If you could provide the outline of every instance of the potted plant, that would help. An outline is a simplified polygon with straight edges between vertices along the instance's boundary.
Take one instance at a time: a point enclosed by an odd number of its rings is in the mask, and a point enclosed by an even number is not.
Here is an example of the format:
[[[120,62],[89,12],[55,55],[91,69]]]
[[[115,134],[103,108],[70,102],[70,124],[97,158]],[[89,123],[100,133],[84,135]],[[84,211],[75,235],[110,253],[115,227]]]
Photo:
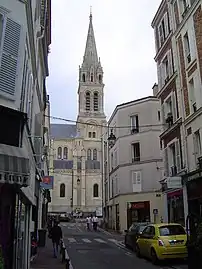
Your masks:
[[[0,269],[4,269],[4,262],[3,257],[2,248],[0,244]]]

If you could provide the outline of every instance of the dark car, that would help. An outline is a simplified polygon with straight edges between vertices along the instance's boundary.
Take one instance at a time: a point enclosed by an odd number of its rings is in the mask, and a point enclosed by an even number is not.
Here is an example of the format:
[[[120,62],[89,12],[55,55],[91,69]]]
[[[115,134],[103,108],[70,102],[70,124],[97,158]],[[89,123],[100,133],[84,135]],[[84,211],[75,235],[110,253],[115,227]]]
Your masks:
[[[124,243],[125,241],[125,246],[128,248],[133,249],[133,251],[136,251],[136,244],[137,240],[142,232],[146,226],[148,226],[149,223],[133,223],[129,229],[127,230],[125,230],[125,238]]]

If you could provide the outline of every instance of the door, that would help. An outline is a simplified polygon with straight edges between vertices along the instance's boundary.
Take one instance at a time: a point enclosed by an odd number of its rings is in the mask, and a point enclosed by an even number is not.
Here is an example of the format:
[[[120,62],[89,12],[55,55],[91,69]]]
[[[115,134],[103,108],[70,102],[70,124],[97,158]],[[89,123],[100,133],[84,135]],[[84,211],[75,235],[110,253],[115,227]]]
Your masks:
[[[147,238],[145,246],[145,253],[146,257],[151,257],[151,247],[154,242],[155,238],[155,228],[156,227],[152,226],[147,227],[149,228],[148,235],[147,233]]]
[[[141,234],[139,241],[138,239],[138,244],[140,251],[141,255],[146,256],[147,256],[147,241],[150,235],[150,226],[147,227],[143,230],[142,235]]]

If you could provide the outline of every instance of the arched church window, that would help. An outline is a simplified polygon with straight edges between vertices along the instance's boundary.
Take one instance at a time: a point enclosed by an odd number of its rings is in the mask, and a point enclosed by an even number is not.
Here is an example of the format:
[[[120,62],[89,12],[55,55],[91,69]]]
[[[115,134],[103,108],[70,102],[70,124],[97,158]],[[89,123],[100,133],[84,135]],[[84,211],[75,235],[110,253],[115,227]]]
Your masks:
[[[63,198],[65,197],[65,184],[63,183],[61,184],[60,185],[60,197]]]
[[[87,160],[91,160],[91,153],[92,155],[91,149],[88,149],[87,152]]]
[[[68,148],[66,147],[64,147],[64,152],[63,157],[64,159],[68,159]]]
[[[82,81],[85,82],[86,81],[85,76],[85,74],[83,74],[82,77]]]
[[[97,160],[97,149],[94,149],[93,152],[93,160]]]
[[[94,111],[98,111],[98,93],[96,92],[95,91],[93,100],[94,102]]]
[[[93,73],[91,73],[91,82],[93,82]]]
[[[99,75],[99,82],[101,85],[102,81],[102,75]]]
[[[93,138],[96,138],[96,132],[93,132]]]
[[[90,111],[91,106],[89,105],[91,105],[90,98],[90,92],[86,92],[86,111]]]
[[[58,147],[57,154],[57,158],[60,159],[62,158],[62,148],[60,147]]]
[[[93,197],[98,197],[99,195],[99,189],[98,184],[94,184],[93,187]]]

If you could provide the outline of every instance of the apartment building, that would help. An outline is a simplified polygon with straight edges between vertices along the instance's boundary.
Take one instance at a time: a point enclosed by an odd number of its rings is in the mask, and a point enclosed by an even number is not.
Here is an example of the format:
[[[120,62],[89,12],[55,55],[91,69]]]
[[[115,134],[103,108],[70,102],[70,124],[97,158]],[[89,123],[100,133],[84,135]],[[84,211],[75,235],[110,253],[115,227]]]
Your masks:
[[[48,66],[47,59],[50,40],[50,0],[46,1],[30,1],[2,0],[0,3],[0,110],[1,114],[0,121],[1,125],[0,142],[0,246],[3,255],[4,267],[9,269],[14,268],[30,268],[31,231],[36,237],[38,229],[42,227],[43,203],[45,203],[44,191],[40,186],[40,182],[47,170],[47,164],[46,160],[47,156],[44,152],[44,115],[46,108],[46,101],[47,96],[45,84],[48,73]]]
[[[157,64],[158,82],[156,86],[157,96],[160,99],[161,105],[163,129],[160,138],[164,161],[164,176],[161,181],[165,196],[167,196],[165,206],[167,210],[167,217],[168,221],[173,221],[185,224],[185,220],[189,210],[199,213],[201,206],[200,202],[197,198],[202,197],[202,193],[199,193],[201,181],[201,151],[202,119],[201,121],[202,89],[201,79],[202,71],[202,11],[201,9],[202,1],[195,0],[180,0],[172,1],[164,0],[161,3],[152,23],[155,35],[156,51],[155,60]]]
[[[109,129],[112,129],[113,135],[117,138],[114,144],[108,148],[108,157],[103,166],[104,172],[106,168],[108,171],[103,173],[107,176],[104,177],[105,187],[105,216],[110,227],[116,230],[122,231],[130,226],[132,222],[155,221],[159,221],[163,215],[162,200],[160,180],[162,176],[162,159],[160,151],[159,137],[161,130],[161,117],[159,100],[155,97],[151,96],[118,105],[112,114],[108,123]],[[106,159],[106,151],[107,147],[105,146],[103,155]]]

